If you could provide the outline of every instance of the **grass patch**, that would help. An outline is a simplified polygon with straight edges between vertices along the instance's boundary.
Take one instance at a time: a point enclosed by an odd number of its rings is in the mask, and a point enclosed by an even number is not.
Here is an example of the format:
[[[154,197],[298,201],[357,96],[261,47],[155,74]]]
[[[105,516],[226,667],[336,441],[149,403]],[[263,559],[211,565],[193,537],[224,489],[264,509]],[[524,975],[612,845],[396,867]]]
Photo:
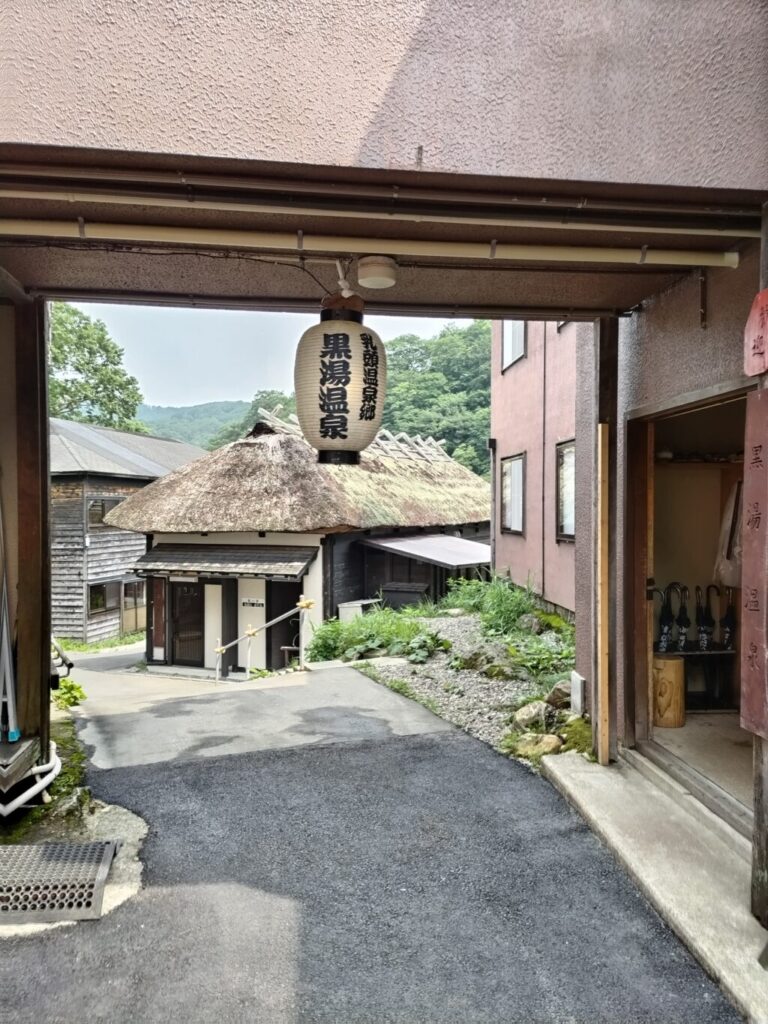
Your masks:
[[[385,655],[406,657],[413,663],[423,663],[437,650],[446,650],[450,648],[450,642],[439,637],[412,616],[405,616],[391,609],[385,608],[369,612],[343,624],[337,619],[329,619],[317,628],[307,650],[307,656],[309,661],[321,661],[337,659],[348,661]]]
[[[69,638],[59,638],[58,642],[66,653],[90,653],[128,645],[145,640],[145,631],[138,631],[89,643]]]
[[[384,680],[384,683],[389,689],[420,704],[435,714],[439,716],[439,711],[437,703],[433,698],[422,696],[416,692],[406,680],[400,679]]]
[[[51,804],[37,806],[13,816],[10,824],[6,824],[0,836],[0,844],[7,845],[18,843],[27,838],[30,832],[48,816],[57,803],[83,785],[85,777],[86,755],[77,735],[74,720],[68,715],[65,719],[51,721],[51,738],[57,745],[57,752],[62,762],[62,770],[48,789],[52,799]]]

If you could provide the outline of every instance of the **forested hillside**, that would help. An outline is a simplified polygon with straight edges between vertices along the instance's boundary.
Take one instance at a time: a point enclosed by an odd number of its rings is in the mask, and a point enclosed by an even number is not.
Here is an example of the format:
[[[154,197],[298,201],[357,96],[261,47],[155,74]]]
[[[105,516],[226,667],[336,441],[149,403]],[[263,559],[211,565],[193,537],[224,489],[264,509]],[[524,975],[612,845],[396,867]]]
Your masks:
[[[187,442],[203,448],[209,447],[211,440],[225,425],[240,421],[250,405],[245,401],[221,401],[181,407],[148,405],[140,404],[137,411],[137,419],[144,424],[150,433],[160,436]]]

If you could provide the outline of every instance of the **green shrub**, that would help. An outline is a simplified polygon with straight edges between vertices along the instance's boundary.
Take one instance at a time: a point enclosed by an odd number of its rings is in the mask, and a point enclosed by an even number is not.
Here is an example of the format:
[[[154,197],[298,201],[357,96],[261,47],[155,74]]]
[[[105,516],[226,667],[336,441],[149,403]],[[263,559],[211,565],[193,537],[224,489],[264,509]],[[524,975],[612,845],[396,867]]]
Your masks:
[[[60,710],[64,710],[78,705],[87,699],[85,692],[81,685],[69,678],[60,679],[58,690],[51,691],[53,704]]]
[[[416,663],[423,662],[437,650],[450,648],[450,642],[439,637],[411,616],[404,616],[388,607],[367,613],[343,624],[336,619],[328,620],[317,628],[307,650],[308,660],[313,661],[340,659],[347,661],[382,655],[403,656]]]
[[[530,588],[522,588],[499,576],[494,576],[488,581],[477,579],[458,579],[449,581],[449,592],[443,602],[444,606],[462,608],[466,612],[479,613],[485,634],[491,636],[504,636],[512,632],[520,617],[536,610],[536,599]]]

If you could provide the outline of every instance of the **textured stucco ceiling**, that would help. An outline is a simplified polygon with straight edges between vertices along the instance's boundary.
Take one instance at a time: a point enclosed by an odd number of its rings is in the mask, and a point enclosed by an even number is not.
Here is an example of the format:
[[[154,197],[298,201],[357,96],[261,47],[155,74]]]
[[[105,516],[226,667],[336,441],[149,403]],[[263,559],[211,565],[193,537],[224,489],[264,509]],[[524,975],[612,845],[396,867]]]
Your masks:
[[[200,154],[287,163],[601,181],[639,182],[759,189],[768,186],[768,78],[765,74],[768,28],[764,0],[609,0],[509,3],[492,0],[392,0],[387,5],[364,0],[271,0],[208,0],[204,3],[95,0],[56,0],[55,4],[5,0],[0,13],[0,56],[4,68],[0,136],[2,142]]]

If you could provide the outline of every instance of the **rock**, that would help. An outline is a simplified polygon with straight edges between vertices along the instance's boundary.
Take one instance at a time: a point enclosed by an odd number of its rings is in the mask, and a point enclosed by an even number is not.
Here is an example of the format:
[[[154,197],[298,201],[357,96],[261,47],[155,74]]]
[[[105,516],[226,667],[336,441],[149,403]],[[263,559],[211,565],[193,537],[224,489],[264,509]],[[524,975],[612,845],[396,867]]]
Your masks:
[[[555,708],[559,709],[570,706],[571,688],[570,680],[564,679],[555,684],[545,698],[546,703]]]
[[[84,807],[88,805],[90,797],[90,790],[86,787],[77,787],[68,794],[60,798],[50,812],[50,816],[56,818],[64,818],[72,816],[82,817]]]
[[[544,755],[558,753],[563,744],[561,739],[557,736],[552,734],[524,733],[518,740],[516,744],[515,755],[524,758],[536,758]]]
[[[537,635],[541,633],[543,628],[539,619],[534,613],[527,613],[520,616],[517,621],[516,625],[519,630],[526,631]]]
[[[544,701],[536,700],[521,707],[514,713],[513,720],[515,725],[524,730],[527,730],[534,726],[542,728],[546,728],[547,724],[547,718],[548,706]]]
[[[450,608],[445,610],[445,612],[448,616],[455,617],[459,617],[463,616],[467,614],[464,609],[458,608]]]

